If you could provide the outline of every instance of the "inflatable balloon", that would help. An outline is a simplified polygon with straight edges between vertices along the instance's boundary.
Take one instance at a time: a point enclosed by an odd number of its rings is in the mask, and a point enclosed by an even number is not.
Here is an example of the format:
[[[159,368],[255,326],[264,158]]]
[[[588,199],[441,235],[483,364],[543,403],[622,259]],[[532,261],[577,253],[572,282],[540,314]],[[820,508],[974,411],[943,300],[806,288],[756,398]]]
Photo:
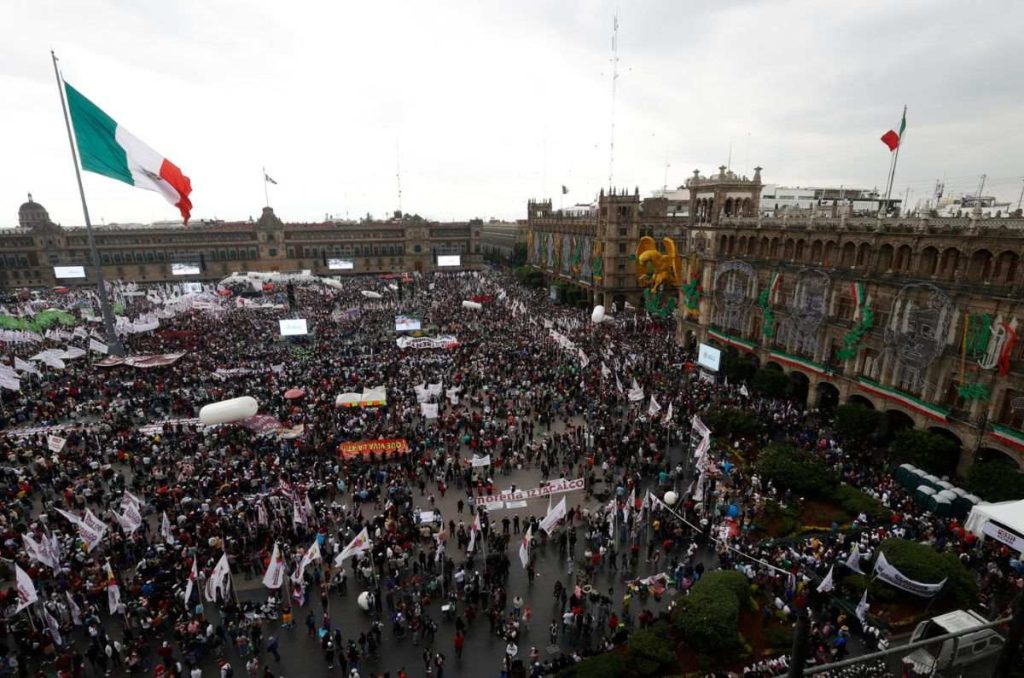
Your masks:
[[[374,291],[364,290],[360,293],[365,297],[371,299],[381,299],[383,295]]]
[[[344,285],[340,281],[330,278],[322,278],[321,282],[325,285],[339,290],[344,289]]]
[[[258,411],[258,403],[252,396],[245,396],[209,404],[202,407],[199,414],[200,421],[206,425],[225,424],[239,421],[255,415]]]
[[[371,606],[371,597],[369,591],[362,591],[357,598],[357,603],[360,608],[364,611],[369,611]]]
[[[463,307],[470,310],[477,310],[477,311],[482,309],[482,305],[481,303],[465,300],[461,303]]]
[[[670,507],[675,505],[678,500],[678,496],[676,492],[670,490],[665,493],[663,499],[664,503]]]
[[[733,518],[737,517],[739,514],[739,508],[735,505],[730,505],[728,508],[728,517]]]
[[[592,322],[596,324],[602,322],[605,318],[605,309],[603,305],[598,305],[594,307],[591,318]]]
[[[398,286],[396,284],[390,283],[392,284],[388,284],[388,288],[393,291],[397,291],[398,290]]]

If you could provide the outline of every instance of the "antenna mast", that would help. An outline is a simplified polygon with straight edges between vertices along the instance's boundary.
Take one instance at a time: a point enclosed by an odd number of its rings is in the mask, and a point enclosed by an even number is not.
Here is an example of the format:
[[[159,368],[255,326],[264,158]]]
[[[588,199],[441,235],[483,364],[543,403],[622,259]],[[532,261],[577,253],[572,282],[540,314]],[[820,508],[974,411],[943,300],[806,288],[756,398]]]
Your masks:
[[[396,143],[396,175],[397,197],[398,209],[399,213],[402,213],[402,198],[401,179],[400,156],[400,147],[398,143]]]
[[[614,165],[615,129],[615,114],[616,94],[618,74],[618,58],[617,39],[619,26],[616,12],[613,21],[612,51],[611,102],[610,133],[609,158],[609,188],[613,187]]]

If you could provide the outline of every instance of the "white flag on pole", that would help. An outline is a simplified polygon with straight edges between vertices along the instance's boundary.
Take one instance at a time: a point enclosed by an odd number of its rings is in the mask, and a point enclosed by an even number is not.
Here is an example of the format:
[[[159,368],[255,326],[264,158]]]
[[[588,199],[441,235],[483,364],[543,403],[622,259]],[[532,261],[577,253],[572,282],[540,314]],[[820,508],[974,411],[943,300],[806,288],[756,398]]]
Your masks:
[[[304,572],[307,566],[315,560],[321,560],[322,556],[319,541],[314,540],[313,544],[305,552],[296,571],[292,576],[292,581],[300,584],[303,580]]]
[[[480,512],[478,510],[470,527],[470,540],[467,551],[467,554],[471,554],[474,550],[476,539],[481,530]]]
[[[66,445],[67,439],[56,435],[51,434],[47,436],[47,444],[50,451],[56,454],[60,453]]]
[[[438,419],[438,403],[421,403],[421,413],[424,418],[429,420]]]
[[[172,545],[176,542],[175,541],[172,527],[166,512],[165,510],[162,515],[161,528],[161,535],[165,543]]]
[[[858,544],[854,543],[851,549],[851,551],[845,563],[848,568],[860,574],[863,574],[860,562],[861,558],[860,556]]]
[[[867,589],[865,588],[861,599],[856,607],[856,615],[863,625],[866,623],[866,617],[868,610],[869,612],[870,605],[867,601]]]
[[[106,581],[106,585],[108,596],[108,606],[111,615],[116,614],[120,605],[121,599],[121,595],[119,586],[110,566],[109,561],[105,563]]]
[[[648,416],[652,418],[656,417],[661,410],[661,406],[657,402],[654,395],[652,393],[650,400],[648,411]]]
[[[550,534],[560,521],[565,519],[567,513],[565,497],[564,496],[554,508],[550,508],[545,516],[539,524],[539,528]]]
[[[33,582],[29,575],[15,563],[18,600],[18,605],[14,613],[19,612],[38,600],[38,595]]]
[[[348,558],[352,556],[360,556],[368,550],[371,544],[367,528],[364,527],[356,536],[342,551],[335,559],[335,566],[338,566]]]
[[[285,567],[284,558],[280,551],[279,544],[275,542],[274,548],[268,565],[262,581],[267,588],[276,589],[280,588],[284,581]]]
[[[532,525],[524,535],[519,550],[519,554],[522,565],[524,569],[528,566],[530,559],[530,547],[532,539]]]
[[[829,567],[830,568],[826,576],[820,583],[816,590],[820,593],[828,593],[834,589],[833,573],[834,565]]]
[[[196,558],[193,558],[193,562],[190,571],[186,585],[184,596],[185,605],[188,606],[192,591],[198,580],[198,570]]]

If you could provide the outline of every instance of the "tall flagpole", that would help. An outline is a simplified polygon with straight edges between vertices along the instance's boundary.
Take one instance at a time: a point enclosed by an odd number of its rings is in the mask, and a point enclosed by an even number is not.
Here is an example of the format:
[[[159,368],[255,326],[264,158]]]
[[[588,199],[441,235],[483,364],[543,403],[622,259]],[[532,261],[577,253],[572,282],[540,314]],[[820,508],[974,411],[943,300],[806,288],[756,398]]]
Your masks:
[[[895,173],[898,161],[899,152],[903,144],[905,129],[902,129],[898,139],[897,147],[894,154],[890,175],[889,184],[886,195],[885,208],[887,212],[889,210],[891,193],[894,182]],[[901,118],[901,127],[906,115],[907,106],[905,105],[902,117]]]
[[[266,206],[270,207],[268,188],[267,174],[264,166],[262,169],[263,173],[263,181],[264,185],[265,197]]]
[[[65,124],[68,136],[82,207],[90,253],[91,262],[94,269],[103,322],[109,349],[107,354],[115,356],[124,356],[125,351],[114,330],[114,316],[109,301],[102,273],[101,263],[93,232],[82,181],[77,150],[74,142],[64,89],[64,85],[57,62],[57,58],[53,50],[51,52],[54,69],[60,95]]]

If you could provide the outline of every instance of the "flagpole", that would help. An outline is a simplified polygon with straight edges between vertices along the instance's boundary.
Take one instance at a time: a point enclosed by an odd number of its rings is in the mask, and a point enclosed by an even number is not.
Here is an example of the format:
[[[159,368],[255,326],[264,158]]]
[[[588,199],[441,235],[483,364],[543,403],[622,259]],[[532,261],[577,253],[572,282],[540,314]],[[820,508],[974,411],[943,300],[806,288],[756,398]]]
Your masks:
[[[51,55],[61,101],[63,113],[71,151],[76,178],[81,200],[91,261],[94,270],[103,321],[109,348],[109,354],[115,356],[125,356],[124,347],[118,339],[114,330],[114,320],[103,278],[100,259],[97,249],[93,232],[82,181],[77,150],[74,142],[64,89],[64,84],[57,63],[55,52],[51,49]]]
[[[897,146],[893,157],[888,188],[886,196],[885,207],[887,213],[890,205],[891,192],[894,182],[895,173],[898,161],[899,153],[902,146],[905,129],[901,129],[898,139]],[[905,104],[902,117],[901,118],[901,125],[905,119],[907,107]]]
[[[266,206],[270,207],[268,188],[267,173],[266,175],[265,167],[263,167],[263,179],[265,195]]]

